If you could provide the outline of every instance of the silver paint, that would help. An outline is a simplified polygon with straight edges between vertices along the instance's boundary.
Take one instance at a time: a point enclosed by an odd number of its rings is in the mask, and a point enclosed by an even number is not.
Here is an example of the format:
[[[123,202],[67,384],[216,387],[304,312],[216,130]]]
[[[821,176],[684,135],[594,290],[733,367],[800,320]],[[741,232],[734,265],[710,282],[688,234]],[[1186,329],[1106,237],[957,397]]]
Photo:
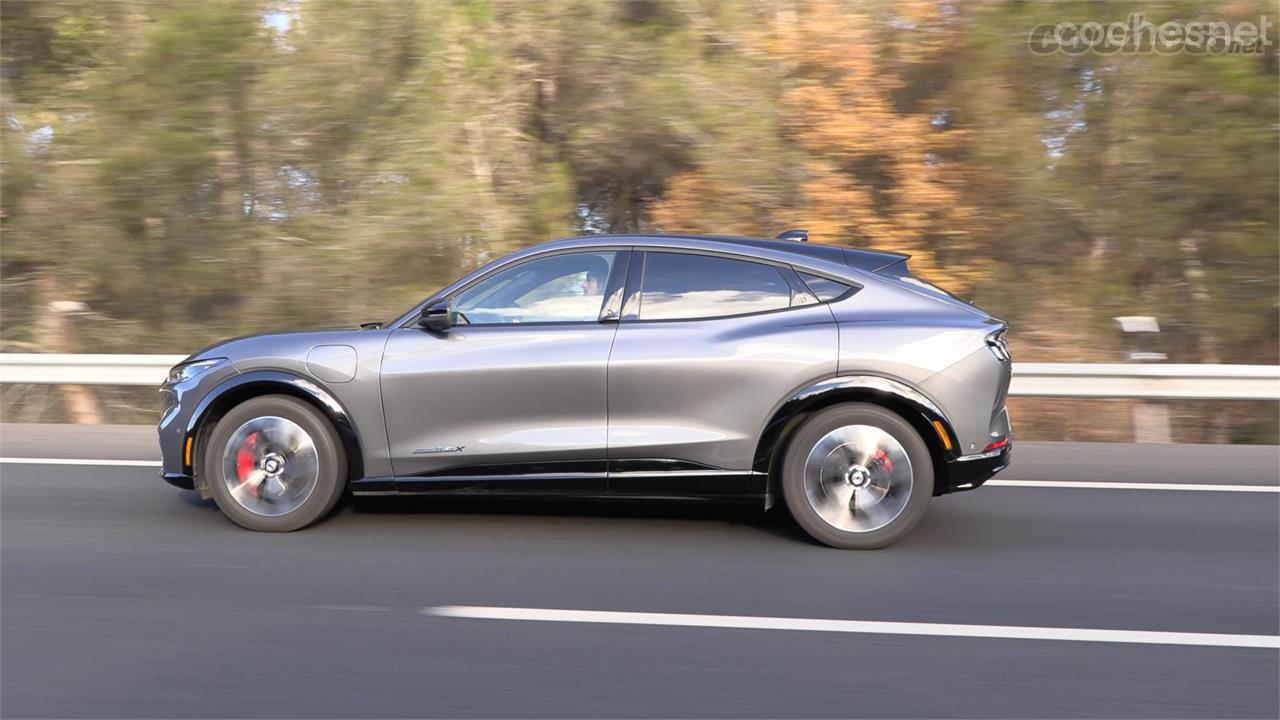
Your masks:
[[[750,470],[760,434],[779,403],[796,390],[836,373],[838,336],[829,308],[822,304],[762,314],[709,320],[620,323],[609,364],[609,458],[674,458],[725,469]]]
[[[556,325],[457,326],[440,335],[413,326],[393,331],[386,347],[381,376],[391,458],[397,476],[436,472],[463,465],[603,459],[606,439],[606,366],[617,325],[591,323]],[[414,454],[416,448],[463,445],[463,453]]]
[[[912,388],[934,405],[955,430],[959,454],[970,454],[1009,434],[1004,404],[1011,369],[986,347],[985,336],[1004,325],[978,309],[842,263],[839,254],[812,258],[791,242],[742,243],[699,237],[605,236],[556,241],[522,250],[488,264],[429,297],[385,328],[280,333],[236,339],[204,350],[189,359],[224,357],[232,361],[186,388],[165,389],[180,396],[181,408],[166,415],[164,437],[174,437],[202,397],[231,375],[266,369],[287,373],[330,394],[355,427],[367,478],[437,472],[465,465],[531,462],[663,458],[689,461],[724,471],[748,471],[766,423],[791,395],[849,376],[874,376]],[[629,248],[696,250],[779,263],[860,286],[860,290],[842,301],[732,318],[680,321],[455,327],[438,334],[416,326],[417,312],[481,276],[535,255],[572,249]],[[165,471],[180,469],[171,440],[165,446]],[[420,454],[416,450],[451,447],[461,451]]]
[[[343,383],[351,381],[355,377],[358,361],[357,352],[351,345],[317,345],[310,350],[306,359],[306,365],[309,372],[319,380],[335,383]]]

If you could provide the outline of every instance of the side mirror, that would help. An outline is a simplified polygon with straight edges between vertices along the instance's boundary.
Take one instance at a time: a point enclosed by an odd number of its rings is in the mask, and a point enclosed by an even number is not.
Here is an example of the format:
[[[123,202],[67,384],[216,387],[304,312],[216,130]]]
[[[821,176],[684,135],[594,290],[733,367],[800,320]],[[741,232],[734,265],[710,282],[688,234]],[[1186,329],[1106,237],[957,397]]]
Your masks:
[[[418,325],[434,332],[445,332],[451,325],[449,305],[448,301],[440,301],[423,309],[418,318]]]

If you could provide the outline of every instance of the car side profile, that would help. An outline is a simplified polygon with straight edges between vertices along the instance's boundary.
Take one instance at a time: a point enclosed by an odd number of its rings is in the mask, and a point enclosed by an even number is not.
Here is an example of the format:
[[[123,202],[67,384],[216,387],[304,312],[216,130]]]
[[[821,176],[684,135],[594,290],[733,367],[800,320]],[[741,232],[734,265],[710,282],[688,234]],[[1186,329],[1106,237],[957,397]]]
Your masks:
[[[255,531],[293,531],[326,517],[344,494],[471,494],[566,495],[597,498],[726,500],[770,507],[781,501],[812,538],[838,548],[878,548],[902,538],[919,522],[933,496],[978,487],[1010,462],[1010,425],[1005,403],[1011,372],[1003,322],[910,274],[906,256],[808,243],[802,230],[771,240],[706,236],[614,235],[559,240],[523,249],[471,272],[384,326],[260,335],[230,340],[194,354],[172,369],[163,387],[159,434],[165,480],[213,499],[230,520]]]

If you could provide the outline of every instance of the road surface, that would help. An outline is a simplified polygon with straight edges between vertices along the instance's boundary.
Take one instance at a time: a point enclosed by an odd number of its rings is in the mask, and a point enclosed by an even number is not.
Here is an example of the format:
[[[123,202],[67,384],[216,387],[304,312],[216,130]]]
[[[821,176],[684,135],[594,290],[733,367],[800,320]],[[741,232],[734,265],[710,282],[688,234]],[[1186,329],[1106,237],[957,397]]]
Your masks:
[[[150,428],[5,425],[0,430],[0,709],[5,717],[379,716],[716,717],[1277,717],[1280,713],[1280,449],[1236,447],[1021,443],[1002,485],[935,499],[923,524],[903,543],[874,553],[830,550],[808,541],[783,514],[700,506],[377,500],[358,501],[321,526],[290,535],[249,534],[226,521],[215,508],[158,480]],[[1080,642],[1080,629],[1107,631]]]

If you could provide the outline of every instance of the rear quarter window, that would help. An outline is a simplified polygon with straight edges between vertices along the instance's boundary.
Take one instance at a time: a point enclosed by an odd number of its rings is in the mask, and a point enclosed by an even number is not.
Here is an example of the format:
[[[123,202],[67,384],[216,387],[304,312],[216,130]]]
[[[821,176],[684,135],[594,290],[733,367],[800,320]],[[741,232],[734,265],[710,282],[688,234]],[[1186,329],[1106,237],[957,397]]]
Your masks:
[[[820,302],[831,302],[844,296],[853,289],[850,285],[826,278],[804,272],[799,272],[800,277],[811,292]]]

